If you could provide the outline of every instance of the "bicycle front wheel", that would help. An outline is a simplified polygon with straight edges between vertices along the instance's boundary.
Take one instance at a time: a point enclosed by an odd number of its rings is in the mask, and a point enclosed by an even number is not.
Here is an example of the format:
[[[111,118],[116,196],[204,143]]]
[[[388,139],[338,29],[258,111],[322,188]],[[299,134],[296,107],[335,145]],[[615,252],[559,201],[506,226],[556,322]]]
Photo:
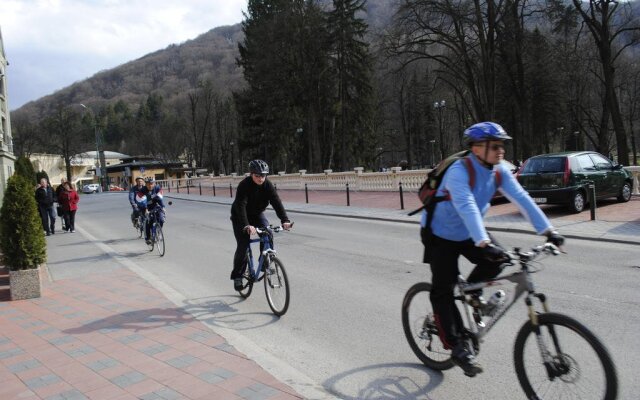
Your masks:
[[[164,256],[165,252],[165,239],[163,233],[162,227],[159,223],[155,223],[155,237],[154,239],[157,251],[161,257]]]
[[[253,284],[253,280],[251,276],[251,271],[249,263],[250,258],[252,257],[251,252],[247,251],[244,262],[243,266],[242,279],[242,284],[243,288],[239,292],[240,296],[244,298],[248,298],[252,291]]]
[[[599,339],[582,324],[567,316],[554,313],[545,313],[538,316],[540,335],[538,336],[530,320],[520,330],[516,339],[514,350],[515,369],[522,388],[529,399],[577,399],[612,400],[616,398],[618,387],[615,367],[609,353]],[[545,365],[541,356],[547,352],[550,363]]]
[[[436,325],[429,295],[432,287],[430,283],[421,282],[412,286],[407,292],[404,298],[402,306],[402,322],[405,335],[408,342],[414,353],[423,364],[428,367],[435,370],[444,370],[452,368],[454,365],[451,359],[451,351],[445,349],[439,337],[437,325]]]
[[[265,287],[265,291],[268,303],[273,313],[278,316],[281,316],[285,314],[288,308],[290,299],[290,290],[287,275],[284,267],[282,263],[276,256],[270,258],[269,264],[265,271],[264,283]]]

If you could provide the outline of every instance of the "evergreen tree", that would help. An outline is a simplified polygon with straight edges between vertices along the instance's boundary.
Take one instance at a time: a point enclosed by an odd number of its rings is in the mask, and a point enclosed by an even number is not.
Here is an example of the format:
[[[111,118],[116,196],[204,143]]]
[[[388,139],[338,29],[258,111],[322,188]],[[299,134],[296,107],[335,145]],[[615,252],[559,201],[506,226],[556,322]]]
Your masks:
[[[46,244],[32,186],[23,176],[14,175],[8,179],[0,213],[0,247],[2,254],[2,262],[12,270],[33,269],[46,261]]]
[[[15,174],[23,177],[32,185],[37,184],[36,175],[33,165],[28,157],[24,156],[19,156],[15,163]]]
[[[365,129],[367,119],[370,115],[372,109],[370,103],[371,87],[370,80],[372,64],[367,42],[365,38],[368,26],[365,21],[355,14],[364,11],[365,0],[333,0],[333,10],[329,12],[328,21],[329,38],[332,50],[332,71],[337,80],[337,103],[338,117],[337,126],[341,159],[340,166],[342,170],[346,170],[349,166],[347,159],[347,154],[354,150],[358,159],[358,149],[362,149],[368,133]]]

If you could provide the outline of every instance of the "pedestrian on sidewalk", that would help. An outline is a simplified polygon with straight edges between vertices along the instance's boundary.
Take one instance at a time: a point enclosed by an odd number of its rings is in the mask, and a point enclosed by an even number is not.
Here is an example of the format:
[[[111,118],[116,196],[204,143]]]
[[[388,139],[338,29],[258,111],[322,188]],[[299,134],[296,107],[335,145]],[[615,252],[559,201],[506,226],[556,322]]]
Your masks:
[[[46,178],[42,178],[35,192],[35,196],[42,222],[43,229],[47,236],[55,233],[55,224],[56,214],[54,206],[54,202],[55,198],[53,190]]]
[[[70,182],[64,182],[63,189],[60,193],[58,199],[61,206],[63,212],[63,216],[65,223],[64,229],[69,232],[74,233],[75,231],[75,218],[76,212],[78,208],[79,197],[76,190]]]
[[[250,236],[256,234],[256,227],[268,227],[269,223],[264,214],[267,206],[271,203],[284,229],[290,229],[291,223],[273,184],[267,178],[269,167],[264,160],[254,160],[249,163],[250,175],[239,183],[236,192],[236,197],[231,208],[231,219],[237,246],[234,257],[231,279],[234,280],[234,289],[239,292],[242,288],[242,269],[247,249],[250,242]]]
[[[66,232],[67,228],[64,218],[64,212],[61,206],[60,197],[61,192],[64,190],[64,185],[67,180],[65,177],[61,177],[61,181],[60,185],[57,186],[55,190],[55,196],[54,200],[58,205],[56,208],[57,214],[61,219],[62,226],[62,230]]]

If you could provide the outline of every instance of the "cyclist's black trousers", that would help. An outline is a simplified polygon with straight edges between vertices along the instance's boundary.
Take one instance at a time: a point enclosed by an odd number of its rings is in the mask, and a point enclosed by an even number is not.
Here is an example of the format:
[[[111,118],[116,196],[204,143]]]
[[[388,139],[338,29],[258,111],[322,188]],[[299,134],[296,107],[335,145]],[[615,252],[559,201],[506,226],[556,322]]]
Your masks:
[[[231,279],[241,278],[242,274],[242,269],[245,258],[246,252],[250,242],[250,237],[244,230],[245,226],[242,222],[231,219],[235,238],[237,242],[237,247],[234,256],[233,265],[233,269],[231,273]],[[262,212],[261,214],[253,216],[248,215],[249,224],[255,227],[265,227],[269,225],[268,221]]]
[[[463,327],[462,319],[454,300],[454,288],[459,274],[458,259],[461,254],[476,266],[467,279],[468,282],[477,282],[490,279],[498,275],[502,271],[501,263],[494,263],[483,259],[480,248],[476,246],[471,239],[463,241],[451,241],[433,235],[431,245],[433,250],[431,263],[432,279],[432,289],[430,296],[435,318],[438,325],[442,341],[446,348],[452,348],[459,342]],[[493,237],[491,242],[496,243]]]

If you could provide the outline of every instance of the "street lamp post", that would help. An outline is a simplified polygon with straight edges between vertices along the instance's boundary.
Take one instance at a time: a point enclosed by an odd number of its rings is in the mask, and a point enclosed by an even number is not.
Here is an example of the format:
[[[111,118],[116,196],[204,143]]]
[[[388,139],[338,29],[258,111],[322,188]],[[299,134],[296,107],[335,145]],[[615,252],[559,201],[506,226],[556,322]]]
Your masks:
[[[96,175],[98,176],[100,183],[100,187],[102,191],[106,191],[108,189],[104,186],[106,185],[106,181],[105,177],[106,173],[105,164],[104,151],[100,149],[100,139],[98,131],[98,124],[95,112],[92,109],[81,103],[80,102],[80,106],[91,112],[94,120],[94,132],[96,144],[96,166],[100,171]]]
[[[231,173],[235,172],[234,155],[234,141],[232,141],[230,142],[231,152]]]
[[[432,169],[435,165],[434,152],[435,143],[435,140],[430,140],[429,142],[431,146],[431,164],[430,162]]]
[[[434,108],[438,113],[438,118],[440,145],[441,154],[441,158],[445,156],[441,153],[443,153],[443,149],[442,147],[444,142],[443,133],[443,127],[442,112],[446,105],[446,101],[445,100],[442,100],[434,102]],[[435,166],[435,160],[432,160],[432,161]]]

